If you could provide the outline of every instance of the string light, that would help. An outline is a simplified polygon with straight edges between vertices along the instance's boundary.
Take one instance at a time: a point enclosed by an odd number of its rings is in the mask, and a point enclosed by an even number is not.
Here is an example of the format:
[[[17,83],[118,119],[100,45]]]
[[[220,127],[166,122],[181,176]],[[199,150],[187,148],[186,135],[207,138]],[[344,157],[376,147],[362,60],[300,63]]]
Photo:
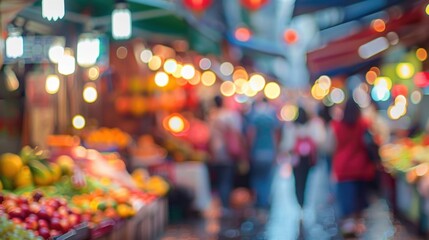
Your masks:
[[[48,76],[45,83],[45,88],[46,92],[50,94],[54,94],[58,92],[60,85],[60,81],[57,75],[48,75]]]

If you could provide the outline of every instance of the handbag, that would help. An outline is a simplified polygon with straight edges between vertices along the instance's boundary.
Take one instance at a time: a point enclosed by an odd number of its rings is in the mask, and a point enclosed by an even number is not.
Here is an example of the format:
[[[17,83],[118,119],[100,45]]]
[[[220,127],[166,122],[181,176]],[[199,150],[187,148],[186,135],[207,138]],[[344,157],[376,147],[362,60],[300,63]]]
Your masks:
[[[364,137],[364,142],[368,156],[372,162],[377,163],[381,162],[381,158],[379,154],[379,145],[375,142],[373,134],[368,130],[366,130],[363,137]]]

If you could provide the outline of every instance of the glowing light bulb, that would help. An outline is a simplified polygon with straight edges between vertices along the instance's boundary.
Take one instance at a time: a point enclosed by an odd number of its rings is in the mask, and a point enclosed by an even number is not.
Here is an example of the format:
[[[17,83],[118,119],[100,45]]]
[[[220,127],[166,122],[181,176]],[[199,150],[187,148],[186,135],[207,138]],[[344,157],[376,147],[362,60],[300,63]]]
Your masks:
[[[85,118],[81,115],[75,115],[72,120],[72,124],[75,129],[83,129],[85,127],[86,123]]]
[[[85,87],[83,93],[83,98],[85,102],[89,103],[93,103],[97,100],[98,94],[96,88],[95,89],[94,85],[89,85]]]
[[[57,75],[48,75],[48,76],[45,83],[45,88],[46,92],[50,94],[54,94],[58,92],[60,85],[60,81]]]
[[[155,84],[160,87],[164,87],[168,84],[169,80],[169,78],[167,74],[164,72],[160,71],[156,73],[154,80],[155,80]]]
[[[275,99],[279,97],[281,92],[280,86],[276,83],[274,82],[270,82],[265,86],[264,91],[265,96],[269,99]]]
[[[5,43],[6,45],[6,56],[9,58],[15,58],[22,57],[24,52],[24,47],[23,38],[19,32],[10,32],[8,37],[7,38]]]
[[[60,74],[67,75],[73,74],[75,70],[75,59],[73,55],[73,51],[69,48],[66,48],[64,51],[64,55],[59,59],[58,64],[58,71]]]

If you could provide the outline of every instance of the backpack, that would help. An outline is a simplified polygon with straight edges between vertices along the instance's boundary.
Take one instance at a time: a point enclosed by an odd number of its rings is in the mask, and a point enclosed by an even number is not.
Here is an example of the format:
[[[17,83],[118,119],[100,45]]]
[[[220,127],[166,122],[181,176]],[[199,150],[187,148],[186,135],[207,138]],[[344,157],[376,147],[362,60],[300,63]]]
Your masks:
[[[316,163],[317,155],[317,150],[316,145],[312,138],[308,136],[305,136],[301,137],[297,137],[293,150],[295,154],[299,159],[307,158],[311,159],[310,160],[311,165],[314,165]]]

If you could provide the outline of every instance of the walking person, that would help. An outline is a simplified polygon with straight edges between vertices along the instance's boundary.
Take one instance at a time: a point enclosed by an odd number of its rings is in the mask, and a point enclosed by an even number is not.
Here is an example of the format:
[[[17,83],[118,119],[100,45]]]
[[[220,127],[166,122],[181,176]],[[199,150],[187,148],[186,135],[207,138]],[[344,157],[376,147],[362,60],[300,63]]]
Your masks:
[[[270,205],[270,194],[273,175],[273,168],[277,154],[280,132],[280,123],[277,117],[274,107],[265,98],[256,102],[252,111],[249,117],[249,123],[247,131],[250,149],[250,185],[256,196],[256,208],[259,209],[268,210]]]
[[[233,188],[234,180],[234,174],[237,161],[240,160],[243,151],[242,122],[241,116],[237,111],[225,107],[222,96],[216,96],[214,99],[214,106],[211,110],[208,118],[210,130],[209,150],[211,154],[211,160],[209,164],[214,176],[213,175],[214,188],[218,193],[225,211],[229,206],[230,195]]]
[[[332,124],[336,145],[333,156],[333,168],[332,175],[336,185],[336,199],[338,203],[342,220],[341,225],[341,231],[346,235],[352,235],[361,234],[365,229],[362,219],[362,212],[368,206],[367,192],[371,182],[375,179],[376,168],[374,162],[370,159],[365,145],[364,136],[370,126],[361,115],[361,111],[357,103],[351,98],[346,102],[341,121],[333,120]]]

